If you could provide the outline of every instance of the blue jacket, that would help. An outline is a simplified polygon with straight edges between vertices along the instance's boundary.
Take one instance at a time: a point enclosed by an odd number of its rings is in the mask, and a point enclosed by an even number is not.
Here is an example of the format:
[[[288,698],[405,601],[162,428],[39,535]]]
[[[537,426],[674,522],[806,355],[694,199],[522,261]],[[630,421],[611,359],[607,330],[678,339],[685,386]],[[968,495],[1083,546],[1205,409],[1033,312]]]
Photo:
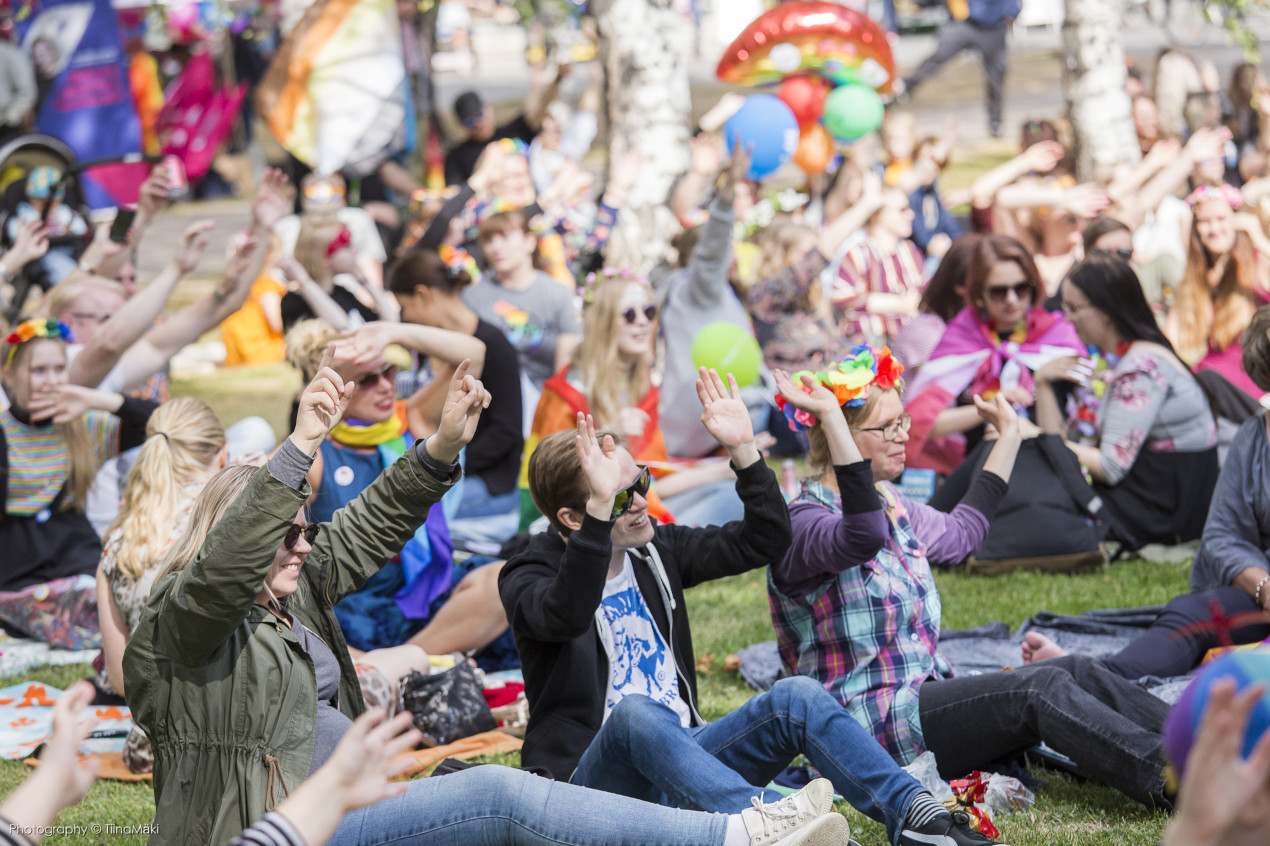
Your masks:
[[[969,12],[968,19],[973,23],[982,27],[990,27],[998,25],[1005,21],[1017,18],[1020,8],[1019,0],[969,0],[968,5]]]

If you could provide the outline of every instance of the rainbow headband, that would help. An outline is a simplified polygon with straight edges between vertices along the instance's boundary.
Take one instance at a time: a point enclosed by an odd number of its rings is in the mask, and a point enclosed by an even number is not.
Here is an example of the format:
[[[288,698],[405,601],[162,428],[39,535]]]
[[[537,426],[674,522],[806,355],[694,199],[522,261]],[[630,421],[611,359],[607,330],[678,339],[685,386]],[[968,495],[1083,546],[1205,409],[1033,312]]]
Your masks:
[[[1241,191],[1230,184],[1224,183],[1218,186],[1202,185],[1194,189],[1185,201],[1192,210],[1199,203],[1215,199],[1224,201],[1235,211],[1240,210],[1245,203]]]
[[[31,319],[21,323],[6,337],[5,341],[8,346],[5,362],[6,367],[10,365],[18,346],[36,338],[60,339],[68,343],[73,343],[73,336],[70,329],[66,324],[59,321],[43,319]]]
[[[628,268],[604,267],[597,273],[592,271],[586,275],[583,286],[582,295],[584,304],[590,304],[594,300],[596,284],[610,280],[621,280],[638,283],[646,286],[650,285],[647,278],[634,272]]]
[[[875,386],[880,390],[892,390],[905,369],[895,358],[887,346],[878,349],[867,343],[851,347],[849,354],[826,371],[800,370],[791,376],[791,381],[809,394],[809,389],[802,384],[802,376],[808,376],[833,391],[840,405],[844,407],[860,407],[868,400],[870,388]],[[804,431],[819,422],[814,415],[797,408],[778,393],[774,399],[787,418],[791,430]]]

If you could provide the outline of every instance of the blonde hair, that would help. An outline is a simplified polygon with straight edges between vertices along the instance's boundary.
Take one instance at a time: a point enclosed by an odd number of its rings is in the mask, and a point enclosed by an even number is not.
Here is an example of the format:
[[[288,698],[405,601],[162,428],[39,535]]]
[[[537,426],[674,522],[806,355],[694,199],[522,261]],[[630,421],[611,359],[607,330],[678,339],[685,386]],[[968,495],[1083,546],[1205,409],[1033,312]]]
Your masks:
[[[285,335],[285,347],[287,360],[301,372],[306,383],[314,378],[319,368],[323,353],[327,345],[339,336],[339,332],[323,319],[314,318],[297,322]]]
[[[248,465],[238,465],[226,468],[212,477],[204,487],[195,503],[192,513],[184,531],[155,565],[159,572],[155,585],[170,575],[183,571],[197,556],[212,529],[217,525],[231,505],[244,490],[259,468]]]
[[[343,225],[338,218],[337,212],[333,210],[307,211],[301,218],[301,223],[294,250],[294,256],[313,280],[319,282],[330,279],[332,275],[327,254],[327,247],[338,234]]]
[[[76,274],[61,281],[46,294],[37,310],[41,314],[57,321],[72,308],[73,303],[91,288],[95,288],[113,292],[126,299],[127,295],[123,286],[115,280],[105,277],[86,274]]]
[[[818,422],[808,429],[809,448],[807,461],[815,479],[818,479],[832,469],[833,465],[827,440],[821,424]],[[860,406],[843,406],[841,410],[849,427],[854,428],[869,417],[887,391],[871,389],[865,403]],[[903,388],[903,379],[896,381],[893,391],[902,396]]]
[[[212,409],[196,397],[180,397],[160,406],[149,419],[146,429],[147,439],[129,473],[123,507],[105,534],[108,539],[117,529],[122,533],[115,553],[119,570],[134,580],[140,578],[165,547],[175,523],[181,488],[207,471],[226,444],[224,428]]]
[[[69,470],[65,484],[72,506],[80,512],[84,510],[88,491],[97,470],[89,437],[82,414],[68,423],[57,424],[56,428],[67,448],[69,463]],[[35,338],[14,347],[10,361],[8,347],[0,351],[0,360],[9,362],[3,368],[6,383],[10,381],[18,368],[25,366],[32,350],[40,343],[59,343],[64,357],[66,353],[66,342],[59,338]],[[29,381],[29,372],[25,374]]]
[[[1178,316],[1177,338],[1172,338],[1180,358],[1192,365],[1204,356],[1210,345],[1219,351],[1225,350],[1239,339],[1256,311],[1255,286],[1256,255],[1251,240],[1246,233],[1238,232],[1221,278],[1215,286],[1210,285],[1207,274],[1220,257],[1210,255],[1199,238],[1197,226],[1193,221],[1184,275],[1177,289],[1174,310]]]
[[[622,367],[615,338],[620,315],[620,304],[629,287],[641,283],[618,277],[598,279],[588,290],[588,300],[583,310],[583,336],[571,361],[580,371],[589,407],[596,420],[606,425],[613,423],[622,408],[642,401],[652,387],[651,374],[654,357],[652,343],[631,365]]]

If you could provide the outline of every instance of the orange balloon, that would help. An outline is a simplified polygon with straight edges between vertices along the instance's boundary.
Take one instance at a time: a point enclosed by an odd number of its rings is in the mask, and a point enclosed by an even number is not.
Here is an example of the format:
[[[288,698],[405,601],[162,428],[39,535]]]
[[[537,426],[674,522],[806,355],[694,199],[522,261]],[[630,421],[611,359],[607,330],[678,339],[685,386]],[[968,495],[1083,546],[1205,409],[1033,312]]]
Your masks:
[[[821,124],[812,124],[802,129],[798,146],[792,158],[793,162],[809,176],[822,173],[834,155],[835,145],[831,134]]]

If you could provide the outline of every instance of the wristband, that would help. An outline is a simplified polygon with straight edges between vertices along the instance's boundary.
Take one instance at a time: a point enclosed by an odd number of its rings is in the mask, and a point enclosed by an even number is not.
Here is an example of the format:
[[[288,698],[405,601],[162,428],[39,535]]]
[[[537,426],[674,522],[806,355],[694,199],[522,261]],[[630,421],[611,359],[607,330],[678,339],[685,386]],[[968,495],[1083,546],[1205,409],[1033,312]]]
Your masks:
[[[1257,585],[1255,590],[1254,597],[1255,602],[1258,608],[1263,608],[1262,601],[1262,592],[1263,588],[1270,580],[1270,575],[1267,575],[1260,580]]]

